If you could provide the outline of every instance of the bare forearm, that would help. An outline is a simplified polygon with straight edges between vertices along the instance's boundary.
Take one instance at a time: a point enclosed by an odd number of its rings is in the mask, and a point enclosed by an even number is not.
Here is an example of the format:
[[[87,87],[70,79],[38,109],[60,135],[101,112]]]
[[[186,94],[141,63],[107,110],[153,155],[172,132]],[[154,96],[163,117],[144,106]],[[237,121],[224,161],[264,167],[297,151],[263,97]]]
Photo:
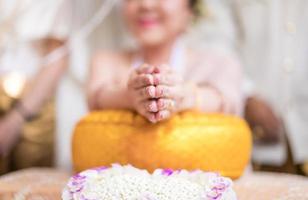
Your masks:
[[[66,58],[51,65],[46,67],[39,72],[31,83],[29,90],[27,90],[25,95],[23,96],[22,100],[25,106],[33,111],[30,112],[38,112],[38,111],[47,100],[51,98],[54,94],[58,84],[65,70],[66,60]]]
[[[45,102],[49,100],[54,94],[59,82],[67,67],[68,63],[67,64],[68,57],[66,56],[52,63],[47,66],[42,66],[42,68],[35,76],[31,81],[29,86],[25,92],[22,98],[23,105],[25,106],[27,110],[33,114],[37,113],[41,109]],[[55,41],[54,42],[45,47],[46,53],[48,53],[59,47],[59,46],[63,44]]]
[[[224,102],[223,101],[223,96],[217,91],[211,87],[207,86],[198,87],[196,86],[189,85],[185,87],[184,86],[184,91],[185,95],[180,103],[180,111],[184,110],[193,109],[197,109],[201,111],[206,113],[219,112],[224,112],[223,107]]]
[[[113,109],[132,109],[133,107],[130,102],[130,98],[127,91],[127,89],[128,88],[119,86],[120,87],[115,87],[111,88],[107,87],[101,87],[95,92],[91,95],[89,100],[90,104],[89,106],[91,110]]]

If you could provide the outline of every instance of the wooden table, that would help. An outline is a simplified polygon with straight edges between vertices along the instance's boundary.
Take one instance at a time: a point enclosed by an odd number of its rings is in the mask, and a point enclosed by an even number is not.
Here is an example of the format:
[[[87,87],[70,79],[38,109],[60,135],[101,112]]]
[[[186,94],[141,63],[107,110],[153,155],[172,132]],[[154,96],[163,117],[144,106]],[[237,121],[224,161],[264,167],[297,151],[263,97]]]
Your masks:
[[[65,172],[52,169],[44,168],[32,168],[30,169],[22,170],[5,175],[0,178],[0,200],[54,200],[60,200],[62,191],[69,177],[69,174]]]
[[[248,174],[235,181],[234,188],[238,196],[238,200],[308,200],[308,178],[300,176],[291,175],[287,174],[277,173],[253,172],[255,173]]]

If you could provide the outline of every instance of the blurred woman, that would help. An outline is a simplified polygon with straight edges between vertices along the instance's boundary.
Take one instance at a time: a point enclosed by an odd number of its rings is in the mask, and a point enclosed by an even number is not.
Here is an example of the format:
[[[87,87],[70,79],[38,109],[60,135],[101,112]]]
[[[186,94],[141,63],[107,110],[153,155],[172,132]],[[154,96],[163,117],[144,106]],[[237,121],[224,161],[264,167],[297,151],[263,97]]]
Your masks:
[[[108,52],[98,51],[93,58],[88,85],[88,100],[89,108],[93,110],[108,109],[133,109],[153,123],[167,119],[177,112],[189,109],[197,109],[203,112],[219,112],[235,114],[239,114],[242,108],[241,79],[241,67],[235,58],[219,52],[207,50],[199,51],[186,47],[183,37],[189,28],[198,17],[200,13],[200,7],[201,1],[195,0],[123,0],[120,8],[127,27],[136,42],[136,49],[119,52]]]

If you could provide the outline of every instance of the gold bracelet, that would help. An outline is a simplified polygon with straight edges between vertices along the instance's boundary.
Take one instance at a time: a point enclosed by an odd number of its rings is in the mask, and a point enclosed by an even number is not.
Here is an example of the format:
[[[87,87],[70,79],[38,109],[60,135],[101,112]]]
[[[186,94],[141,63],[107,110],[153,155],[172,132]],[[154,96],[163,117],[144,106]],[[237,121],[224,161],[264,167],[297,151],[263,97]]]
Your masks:
[[[220,103],[219,108],[219,112],[224,112],[225,110],[224,97],[220,90],[217,88],[209,84],[207,84],[207,86],[208,88],[213,90],[219,97]]]
[[[193,108],[194,110],[198,110],[198,112],[201,108],[202,99],[201,98],[199,88],[196,83],[191,82],[187,84],[192,91],[194,99],[193,102]]]
[[[206,87],[214,92],[219,98],[219,107],[218,111],[220,112],[224,112],[225,110],[224,97],[220,90],[214,86],[206,82],[207,83],[202,83],[201,87]],[[202,104],[202,98],[200,94],[200,88],[195,83],[194,87],[195,93],[195,104],[197,109],[200,109]]]
[[[194,91],[195,95],[195,107],[197,110],[201,110],[202,100],[202,98],[200,94],[200,89],[197,85],[196,83],[195,86],[195,93]]]

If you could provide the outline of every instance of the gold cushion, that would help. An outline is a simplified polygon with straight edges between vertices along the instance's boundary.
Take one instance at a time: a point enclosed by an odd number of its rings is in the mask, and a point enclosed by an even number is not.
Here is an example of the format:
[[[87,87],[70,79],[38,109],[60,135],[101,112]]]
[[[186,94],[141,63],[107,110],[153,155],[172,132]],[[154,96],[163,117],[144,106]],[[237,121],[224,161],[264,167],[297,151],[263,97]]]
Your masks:
[[[218,171],[224,176],[235,178],[239,177],[243,172],[250,158],[251,146],[251,134],[246,122],[237,117],[218,114],[204,114],[197,112],[190,111],[181,113],[176,115],[169,120],[156,124],[152,124],[134,112],[110,110],[108,111],[94,112],[83,118],[78,124],[75,129],[72,141],[74,169],[79,172],[88,168],[99,166],[108,166],[113,163],[130,164],[139,168],[143,168],[152,171],[158,168],[185,169],[189,170],[200,169],[207,171]]]

